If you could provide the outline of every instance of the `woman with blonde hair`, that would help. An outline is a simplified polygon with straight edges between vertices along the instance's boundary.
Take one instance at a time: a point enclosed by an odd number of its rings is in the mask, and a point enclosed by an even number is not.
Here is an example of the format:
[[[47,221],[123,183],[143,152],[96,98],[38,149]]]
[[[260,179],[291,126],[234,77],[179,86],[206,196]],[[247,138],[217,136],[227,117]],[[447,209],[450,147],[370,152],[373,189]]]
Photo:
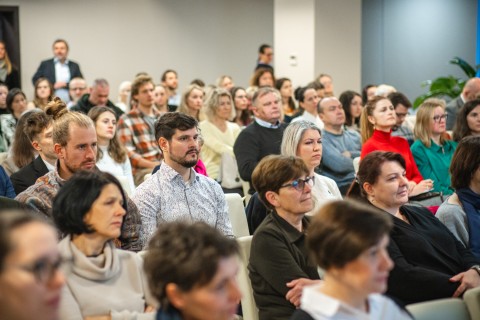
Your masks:
[[[199,124],[204,142],[201,153],[201,157],[206,166],[208,175],[212,178],[220,182],[221,176],[220,168],[223,154],[228,153],[231,157],[235,157],[233,151],[233,145],[241,130],[237,124],[229,121],[235,117],[235,111],[233,107],[232,99],[230,94],[226,89],[217,88],[212,91],[205,105],[205,112],[207,119],[203,121]]]
[[[431,98],[422,103],[419,108],[416,115],[416,121],[414,129],[414,133],[416,140],[411,147],[413,156],[420,172],[425,179],[431,179],[433,182],[433,191],[440,192],[447,195],[454,193],[451,185],[449,171],[450,164],[458,142],[447,139],[446,127],[447,115],[445,111],[445,102],[439,99]]]
[[[182,95],[181,102],[177,112],[180,112],[189,115],[193,117],[198,121],[204,120],[204,114],[202,109],[204,101],[204,90],[198,85],[193,84],[188,86]]]
[[[44,111],[47,105],[53,98],[54,89],[53,86],[47,78],[41,77],[35,81],[34,90],[34,100],[28,103],[29,108],[38,108]]]
[[[361,152],[361,160],[368,154],[374,151],[389,151],[401,154],[406,163],[406,176],[409,182],[409,196],[414,196],[433,189],[433,181],[429,179],[424,180],[416,164],[408,143],[406,139],[399,137],[391,136],[392,127],[396,124],[396,117],[393,105],[389,99],[384,97],[376,97],[366,103],[362,113],[360,123],[361,134],[363,146]]]
[[[19,72],[16,67],[12,64],[7,52],[5,42],[0,39],[0,81],[6,84],[9,89],[20,88]]]
[[[120,144],[117,134],[117,124],[115,112],[107,106],[96,106],[89,111],[88,115],[94,122],[97,135],[98,152],[96,166],[102,171],[108,172],[116,177],[128,187],[130,192],[134,192],[135,188],[130,161],[127,155],[127,152],[123,145]]]

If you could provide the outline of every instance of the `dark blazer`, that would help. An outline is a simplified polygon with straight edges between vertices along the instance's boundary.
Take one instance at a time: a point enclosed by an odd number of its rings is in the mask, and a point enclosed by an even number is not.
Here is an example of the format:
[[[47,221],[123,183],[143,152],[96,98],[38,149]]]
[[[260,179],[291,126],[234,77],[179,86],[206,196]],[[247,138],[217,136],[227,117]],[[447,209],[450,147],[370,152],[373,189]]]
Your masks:
[[[42,61],[36,72],[32,78],[33,85],[40,77],[44,77],[48,79],[54,85],[56,81],[55,73],[54,58]],[[68,64],[69,66],[71,78],[70,79],[77,77],[83,77],[82,73],[81,73],[79,65],[75,62],[69,60]]]
[[[10,178],[12,182],[15,191],[17,195],[19,194],[31,186],[34,185],[37,179],[42,176],[49,172],[45,164],[40,156],[39,156],[26,166],[21,169],[13,174],[12,174]]]
[[[12,65],[12,70],[10,74],[8,74],[5,80],[5,84],[6,84],[9,90],[10,90],[14,88],[21,88],[20,83],[19,71],[15,68]]]
[[[453,128],[455,124],[458,111],[463,107],[464,103],[461,97],[459,96],[448,103],[446,107],[446,112],[448,116],[446,120],[446,129],[449,130],[453,130]]]

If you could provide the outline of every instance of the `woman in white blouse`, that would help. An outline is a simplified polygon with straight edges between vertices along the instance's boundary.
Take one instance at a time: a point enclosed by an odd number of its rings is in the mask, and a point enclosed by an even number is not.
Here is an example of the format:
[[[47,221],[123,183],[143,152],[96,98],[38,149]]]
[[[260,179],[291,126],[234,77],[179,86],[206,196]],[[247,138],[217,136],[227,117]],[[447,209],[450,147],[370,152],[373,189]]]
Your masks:
[[[96,166],[102,171],[110,173],[120,180],[124,189],[131,188],[128,190],[124,190],[130,195],[135,189],[131,166],[126,150],[119,142],[116,134],[117,124],[116,116],[113,110],[108,107],[102,106],[98,106],[93,108],[89,111],[88,116],[94,121],[97,135],[98,151]]]
[[[235,114],[230,93],[224,89],[219,88],[212,91],[208,98],[205,107],[205,112],[208,120],[201,121],[199,125],[204,142],[201,152],[201,156],[202,160],[205,164],[209,177],[219,181],[220,166],[222,159],[222,154],[227,153],[234,158],[233,145],[241,130],[237,123],[228,122],[234,118]]]

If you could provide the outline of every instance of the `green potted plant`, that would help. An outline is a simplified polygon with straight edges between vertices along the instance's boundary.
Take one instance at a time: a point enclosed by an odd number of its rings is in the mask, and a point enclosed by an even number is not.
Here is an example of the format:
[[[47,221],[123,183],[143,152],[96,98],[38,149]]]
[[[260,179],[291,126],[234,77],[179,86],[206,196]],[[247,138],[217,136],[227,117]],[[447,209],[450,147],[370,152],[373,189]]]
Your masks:
[[[439,97],[443,98],[448,96],[452,99],[460,95],[465,84],[467,80],[471,78],[476,76],[477,71],[480,66],[476,66],[476,69],[464,60],[458,57],[455,57],[448,62],[450,63],[459,66],[464,72],[467,78],[465,79],[461,79],[450,75],[445,77],[440,77],[434,80],[429,80],[422,82],[421,86],[425,87],[429,86],[429,91],[422,95],[416,98],[413,105],[413,108],[417,108],[421,104],[427,99],[433,97]]]

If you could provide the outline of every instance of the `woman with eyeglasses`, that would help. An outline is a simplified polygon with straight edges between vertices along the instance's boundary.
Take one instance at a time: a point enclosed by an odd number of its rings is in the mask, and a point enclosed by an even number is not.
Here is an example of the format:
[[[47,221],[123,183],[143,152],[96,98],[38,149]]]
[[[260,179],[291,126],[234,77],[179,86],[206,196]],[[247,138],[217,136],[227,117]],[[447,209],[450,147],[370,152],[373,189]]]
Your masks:
[[[61,297],[61,291],[66,279],[60,270],[61,260],[57,245],[57,234],[53,227],[25,212],[12,210],[1,212],[0,217],[0,319],[19,320],[55,320],[60,319],[58,310]]]
[[[115,248],[114,242],[120,235],[123,221],[127,207],[125,195],[118,180],[109,173],[81,171],[72,176],[61,188],[53,202],[53,217],[58,228],[65,236],[58,245],[62,257],[66,260],[71,260],[71,273],[68,278],[62,296],[60,315],[62,320],[85,319],[154,319],[153,301],[148,293],[147,286],[142,270],[142,262],[140,257],[132,252]]]
[[[439,99],[431,98],[421,104],[417,112],[414,133],[416,140],[411,147],[412,154],[420,172],[424,179],[430,179],[434,182],[432,191],[441,192],[447,196],[453,193],[453,189],[451,185],[449,170],[453,155],[457,146],[457,142],[450,140],[446,131],[446,126],[447,114],[445,111],[445,102]]]
[[[365,156],[374,151],[389,151],[399,153],[405,159],[406,167],[406,176],[408,180],[408,192],[410,197],[429,191],[434,187],[432,179],[423,179],[414,159],[408,143],[406,139],[399,137],[391,136],[392,129],[396,124],[396,117],[394,108],[391,101],[387,98],[379,96],[367,102],[362,112],[360,122],[360,126],[362,141],[361,159],[365,158]]]
[[[259,310],[259,319],[289,319],[300,303],[302,288],[307,285],[318,283],[319,277],[316,266],[309,258],[305,244],[305,231],[309,225],[310,217],[304,215],[313,209],[312,189],[316,180],[303,160],[299,158],[276,155],[271,155],[262,159],[255,169],[252,175],[252,183],[258,194],[260,199],[271,211],[266,217],[255,232],[252,239],[250,259],[248,268],[256,304]]]

